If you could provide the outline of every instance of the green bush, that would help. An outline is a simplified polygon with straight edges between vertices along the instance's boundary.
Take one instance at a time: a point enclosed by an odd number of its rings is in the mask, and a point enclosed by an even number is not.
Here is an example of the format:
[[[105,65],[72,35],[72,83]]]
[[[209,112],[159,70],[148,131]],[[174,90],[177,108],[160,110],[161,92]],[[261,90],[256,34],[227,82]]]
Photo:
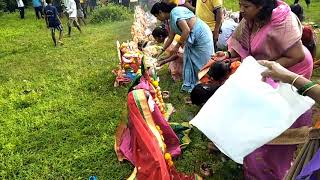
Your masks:
[[[17,9],[17,4],[15,0],[0,0],[0,13],[3,12],[7,12],[7,11],[11,12],[15,11],[16,7]]]
[[[90,21],[93,23],[97,23],[115,21],[121,21],[130,19],[132,16],[132,11],[131,11],[127,8],[123,6],[110,3],[106,6],[104,6],[96,10],[92,15],[92,17]]]
[[[0,15],[3,10],[4,12],[4,10],[6,6],[6,4],[4,0],[0,0]]]

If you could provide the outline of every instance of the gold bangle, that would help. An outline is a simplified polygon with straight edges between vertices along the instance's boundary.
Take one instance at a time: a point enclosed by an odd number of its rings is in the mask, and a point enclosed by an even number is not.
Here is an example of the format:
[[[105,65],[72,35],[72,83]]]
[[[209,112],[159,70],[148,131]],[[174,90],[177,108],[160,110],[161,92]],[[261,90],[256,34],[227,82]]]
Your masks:
[[[301,75],[297,75],[294,79],[291,84],[291,90],[294,91],[293,88],[294,84],[299,77],[301,77]]]
[[[305,90],[301,95],[304,96],[305,92],[306,93],[311,89],[317,86],[318,86],[318,84],[314,84],[314,85]]]

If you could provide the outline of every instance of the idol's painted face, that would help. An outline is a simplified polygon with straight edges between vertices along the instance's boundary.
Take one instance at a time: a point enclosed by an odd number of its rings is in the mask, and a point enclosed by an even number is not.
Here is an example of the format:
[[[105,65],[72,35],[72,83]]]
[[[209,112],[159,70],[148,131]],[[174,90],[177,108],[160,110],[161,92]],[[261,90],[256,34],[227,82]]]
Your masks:
[[[243,18],[247,20],[253,20],[255,18],[262,8],[261,6],[258,6],[246,0],[240,0],[239,2],[240,8],[240,12]]]

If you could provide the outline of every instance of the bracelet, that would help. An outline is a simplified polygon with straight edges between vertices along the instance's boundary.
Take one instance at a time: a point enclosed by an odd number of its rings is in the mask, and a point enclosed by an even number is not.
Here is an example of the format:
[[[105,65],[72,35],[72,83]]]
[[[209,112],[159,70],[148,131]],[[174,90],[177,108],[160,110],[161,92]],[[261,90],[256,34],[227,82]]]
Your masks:
[[[301,77],[301,75],[297,75],[294,79],[291,84],[291,90],[294,91],[293,88],[294,84],[299,77]]]
[[[314,87],[318,86],[318,84],[314,84],[314,85],[306,89],[302,94],[304,96],[305,96],[305,92],[306,93],[311,89]]]
[[[311,87],[315,85],[317,84],[315,83],[311,81],[311,82],[308,83],[303,86],[302,88],[298,89],[297,93],[298,91],[298,94],[303,95],[304,92],[305,94],[307,90],[310,90],[310,86]]]

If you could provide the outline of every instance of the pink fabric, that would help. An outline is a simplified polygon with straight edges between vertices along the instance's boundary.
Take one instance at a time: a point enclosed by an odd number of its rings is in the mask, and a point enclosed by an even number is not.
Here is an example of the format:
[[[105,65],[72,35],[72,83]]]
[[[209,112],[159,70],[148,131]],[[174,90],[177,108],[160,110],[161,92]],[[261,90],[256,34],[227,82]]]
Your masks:
[[[173,156],[171,157],[176,157],[180,155],[181,153],[180,143],[178,138],[169,124],[164,118],[159,109],[158,106],[155,106],[154,112],[152,112],[152,116],[155,123],[155,124],[159,125],[161,130],[162,130],[164,138],[164,141],[167,146],[167,151]]]
[[[178,56],[176,60],[168,63],[169,65],[169,70],[171,74],[172,78],[174,81],[178,81],[182,79],[183,63],[183,58],[182,56]]]
[[[258,31],[256,33],[250,34],[250,21],[242,20],[235,32],[228,41],[228,48],[236,51],[241,57],[243,59],[250,55],[259,60],[274,60],[279,58],[290,48],[296,43],[301,40],[302,32],[302,25],[292,13],[288,5],[281,1],[278,1],[278,6],[273,11],[271,21],[265,25]],[[264,145],[256,150],[245,158],[244,163],[244,173],[245,179],[272,180],[279,180],[283,178],[291,165],[296,147],[295,145]],[[291,71],[302,75],[307,78],[310,78],[312,74],[313,62],[310,52],[304,47],[305,57],[303,61],[289,68]],[[304,125],[311,126],[311,109],[297,119],[291,128],[296,128]]]
[[[143,75],[140,79],[140,83],[136,86],[135,85],[135,89],[143,89],[149,91],[150,90],[150,86],[148,82],[144,77]]]
[[[262,27],[258,32],[251,34],[250,31],[251,22],[249,22],[244,19],[241,21],[238,27],[235,32],[229,40],[228,45],[229,49],[233,49],[240,55],[242,59],[250,55],[260,60],[267,60],[265,59],[273,60],[281,57],[286,50],[287,50],[300,40],[302,35],[302,26],[296,17],[290,10],[289,6],[283,2],[279,1],[278,4],[279,4],[277,8],[273,10],[271,21]]]
[[[182,79],[183,63],[183,55],[184,51],[183,48],[180,47],[178,52],[177,55],[178,55],[176,59],[175,60],[168,63],[169,67],[169,70],[171,74],[173,80],[176,81],[180,80]],[[168,47],[166,51],[168,54],[172,54],[171,52],[177,42],[174,40],[172,44]]]

